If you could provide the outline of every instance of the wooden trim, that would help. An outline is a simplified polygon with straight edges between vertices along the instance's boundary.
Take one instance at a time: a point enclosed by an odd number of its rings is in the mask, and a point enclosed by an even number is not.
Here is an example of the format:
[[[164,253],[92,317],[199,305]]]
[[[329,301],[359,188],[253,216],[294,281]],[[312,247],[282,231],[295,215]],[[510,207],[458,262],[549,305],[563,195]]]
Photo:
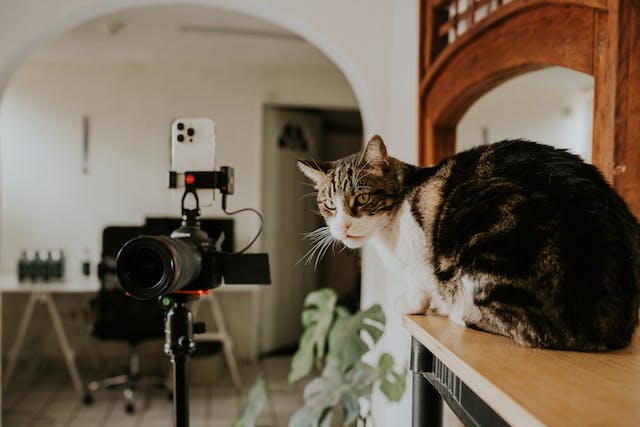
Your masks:
[[[613,171],[614,187],[625,200],[636,216],[640,216],[640,2],[636,0],[619,0],[617,19],[617,31],[618,35],[616,77],[616,90],[614,128],[614,166]]]
[[[455,154],[456,126],[436,125],[427,118],[421,127],[421,136],[423,140],[432,141],[438,141],[437,144],[420,144],[419,159],[420,165],[427,166],[432,166],[442,159]]]
[[[428,6],[426,1],[423,0],[420,5],[420,41],[421,45],[419,62],[420,66],[419,73],[419,82],[423,79],[435,59],[448,44],[448,36],[437,36],[437,28],[448,20],[448,10]]]
[[[593,142],[592,161],[602,172],[605,177],[625,200],[634,214],[640,217],[640,20],[640,5],[639,1],[618,0],[612,2],[610,12],[597,14],[595,22],[596,31],[594,40],[595,52],[594,77],[595,81]]]
[[[593,30],[594,10],[584,8],[551,6],[550,7],[533,9],[529,13],[516,15],[485,32],[468,43],[447,55],[442,54],[431,68],[425,78],[427,83],[421,92],[425,97],[424,108],[434,124],[455,126],[466,110],[482,95],[505,80],[518,74],[552,65],[562,66],[586,73],[592,73],[593,65]],[[545,28],[544,32],[539,31],[541,26]]]
[[[573,1],[563,2],[559,0],[514,0],[491,13],[459,37],[457,37],[455,42],[445,46],[440,54],[430,67],[427,73],[419,82],[419,89],[420,93],[424,93],[433,75],[440,73],[442,69],[446,67],[452,57],[457,55],[460,50],[464,49],[467,44],[475,42],[478,38],[483,37],[486,32],[492,31],[495,27],[500,25],[505,22],[509,22],[519,15],[529,16],[529,11],[537,9],[547,9],[547,7],[574,7],[591,11],[602,9],[606,10],[606,6],[602,6],[602,3],[606,4],[606,0],[590,1]],[[546,27],[543,33],[539,33],[540,37],[552,38]],[[585,5],[593,3],[598,5],[598,7]],[[592,74],[592,70],[584,71]],[[567,3],[575,3],[572,5],[567,6]],[[528,21],[527,17],[524,21]]]
[[[598,13],[594,18],[594,67],[593,71],[594,79],[594,107],[592,143],[592,163],[599,168],[608,182],[613,184],[614,153],[615,149],[614,145],[615,137],[614,133],[615,101],[615,74],[613,65],[616,61],[616,53],[613,47],[617,43],[612,40],[618,36],[609,31],[613,23],[611,13]]]

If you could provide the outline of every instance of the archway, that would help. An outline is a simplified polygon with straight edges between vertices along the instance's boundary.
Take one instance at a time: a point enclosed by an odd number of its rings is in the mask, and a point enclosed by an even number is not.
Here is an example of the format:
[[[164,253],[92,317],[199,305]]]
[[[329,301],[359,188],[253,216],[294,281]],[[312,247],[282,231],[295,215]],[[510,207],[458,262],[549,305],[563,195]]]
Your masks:
[[[154,134],[150,134],[146,136],[151,139],[157,139],[155,138],[159,135]],[[142,140],[145,135],[139,135],[139,140]],[[69,267],[71,268],[75,267],[75,263]],[[159,98],[155,100],[158,101],[159,99]],[[132,85],[129,87],[133,87],[133,85]],[[160,138],[162,137],[160,134]],[[242,177],[239,178],[243,179]],[[116,138],[115,138],[113,139],[118,139]],[[125,202],[124,202],[122,203],[127,203]],[[222,128],[221,130],[223,130]]]
[[[561,67],[551,67],[522,74],[496,87],[484,95],[471,106],[457,124],[456,135],[456,153],[483,144],[487,144],[507,139],[527,139],[558,148],[567,149],[589,163],[592,158],[593,77],[587,74],[577,72]]]
[[[56,36],[83,23],[104,15],[127,9],[149,6],[176,5],[199,5],[223,8],[253,16],[272,22],[301,36],[328,56],[343,73],[352,87],[360,106],[363,123],[365,130],[372,126],[370,118],[375,115],[371,110],[374,104],[370,101],[372,97],[371,88],[367,87],[361,72],[338,43],[329,39],[324,32],[314,30],[314,26],[301,21],[289,12],[286,4],[265,6],[259,2],[238,2],[231,0],[203,0],[190,2],[159,0],[116,0],[99,2],[87,5],[80,5],[68,10],[58,19],[54,19],[45,28],[34,28],[33,36],[25,43],[16,45],[8,60],[0,64],[0,95],[13,73],[21,63],[40,47]]]

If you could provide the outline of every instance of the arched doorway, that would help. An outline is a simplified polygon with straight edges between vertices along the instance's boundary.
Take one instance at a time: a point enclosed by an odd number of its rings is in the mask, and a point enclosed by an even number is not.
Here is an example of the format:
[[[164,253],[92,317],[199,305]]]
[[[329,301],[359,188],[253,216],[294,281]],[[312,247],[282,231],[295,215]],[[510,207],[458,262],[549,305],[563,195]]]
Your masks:
[[[65,185],[74,185],[73,177],[64,171],[69,165],[67,159],[73,159],[70,169],[79,176],[80,187],[75,193],[82,198],[91,192],[103,199],[112,201],[107,205],[83,204],[66,199],[69,204],[92,210],[91,217],[100,217],[102,222],[138,220],[120,215],[124,206],[148,209],[159,215],[168,214],[163,203],[152,198],[149,184],[164,192],[165,156],[167,152],[166,128],[144,117],[146,113],[169,117],[209,111],[218,120],[218,164],[232,163],[243,157],[251,160],[236,168],[237,188],[260,187],[260,176],[247,172],[260,168],[260,148],[255,144],[260,142],[260,111],[264,103],[275,99],[290,105],[357,108],[357,102],[346,79],[332,81],[330,93],[342,92],[337,101],[324,95],[286,86],[286,79],[294,77],[281,69],[261,77],[273,84],[274,90],[251,83],[250,77],[227,70],[200,71],[194,68],[185,75],[165,67],[162,73],[151,72],[148,65],[132,62],[125,73],[118,67],[97,72],[97,65],[84,77],[74,71],[73,66],[41,71],[20,69],[8,86],[2,101],[5,106],[11,103],[11,108],[1,114],[3,121],[13,121],[19,117],[25,118],[24,123],[2,136],[4,140],[13,140],[12,135],[21,134],[28,142],[23,148],[48,141],[49,145],[58,138],[79,142],[81,121],[75,120],[85,114],[90,120],[91,142],[87,174],[83,174],[79,162],[81,146],[73,143],[59,149],[39,150],[39,156],[50,161],[49,168],[36,168],[43,173],[33,186],[48,176],[63,176]],[[58,211],[58,227],[46,227],[50,236],[73,224],[84,235],[95,235],[95,227],[68,217],[63,219],[64,209],[43,200],[33,200],[28,211],[35,211],[39,203],[49,205],[48,215]],[[27,115],[15,108],[24,95],[39,97],[40,114],[33,108]],[[238,207],[259,201],[259,195],[243,190],[229,201]],[[105,22],[102,37],[116,37],[124,33],[116,21]],[[111,175],[111,184],[128,191],[115,192],[104,187],[96,190],[93,184]],[[255,90],[261,96],[251,99],[249,110],[238,105],[244,102],[238,100]],[[52,190],[47,196],[66,198],[60,195],[60,181],[49,180]],[[132,159],[145,157],[144,173],[126,158],[127,151]],[[22,155],[6,157],[14,166],[18,166],[20,157],[33,167],[23,151]],[[305,79],[298,73],[296,84],[311,87],[310,80],[319,75]],[[245,307],[235,312],[233,316],[251,315],[254,307]],[[198,84],[204,94],[211,96],[209,100],[193,96],[198,90]],[[324,79],[341,72],[324,70],[322,74]],[[120,146],[120,155],[114,157],[109,147]],[[99,49],[89,54],[97,57],[110,54]],[[254,230],[242,227],[239,231],[248,237]],[[2,215],[6,220],[15,219],[20,214]],[[122,159],[109,165],[100,159]],[[34,237],[44,235],[29,225]],[[69,259],[69,269],[75,269],[77,262]],[[148,146],[148,141],[158,141],[161,146]],[[25,133],[28,125],[37,123],[29,133]],[[63,99],[66,106],[52,107]],[[3,168],[8,174],[17,171],[8,167]],[[135,95],[133,101],[121,94]],[[220,81],[231,82],[224,89]],[[173,213],[176,206],[172,203],[168,209]],[[50,60],[46,53],[39,61]],[[180,57],[181,64],[187,61],[186,57]],[[209,29],[200,29],[202,33],[210,33]],[[77,127],[65,126],[72,121]],[[138,170],[137,177],[128,174]],[[34,76],[40,83],[34,86]],[[243,334],[245,330],[239,329],[236,333]],[[72,258],[79,258],[76,250]],[[31,120],[39,115],[42,120]],[[73,90],[68,90],[72,80]],[[94,260],[97,252],[92,249]],[[343,96],[346,88],[349,96]],[[255,129],[247,134],[246,129]],[[4,150],[6,156],[12,152]],[[26,224],[33,223],[24,218]]]
[[[526,139],[568,150],[590,163],[592,157],[593,77],[587,74],[577,72],[561,67],[551,67],[517,76],[486,93],[469,108],[458,123],[456,131],[456,152],[477,146],[507,139]]]

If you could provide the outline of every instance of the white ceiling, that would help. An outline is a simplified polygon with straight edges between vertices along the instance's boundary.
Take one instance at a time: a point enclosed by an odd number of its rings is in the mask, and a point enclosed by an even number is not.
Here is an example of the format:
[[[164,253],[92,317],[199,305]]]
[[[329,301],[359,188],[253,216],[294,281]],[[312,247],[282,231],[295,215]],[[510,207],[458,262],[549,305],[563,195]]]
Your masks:
[[[209,66],[225,68],[241,66],[245,67],[292,68],[335,68],[334,64],[320,51],[300,37],[276,25],[255,17],[216,8],[193,6],[167,6],[132,9],[101,17],[86,23],[57,37],[33,55],[31,61],[58,61],[88,63],[111,63],[115,62],[172,64],[182,66]]]

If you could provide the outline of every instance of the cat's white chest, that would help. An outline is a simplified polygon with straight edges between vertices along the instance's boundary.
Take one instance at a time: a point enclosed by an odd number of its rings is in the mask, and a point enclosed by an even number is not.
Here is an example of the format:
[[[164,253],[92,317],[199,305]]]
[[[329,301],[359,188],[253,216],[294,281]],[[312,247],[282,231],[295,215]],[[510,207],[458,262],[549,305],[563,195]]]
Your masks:
[[[388,267],[403,283],[403,292],[401,296],[396,302],[396,310],[405,313],[424,313],[427,309],[445,316],[458,311],[453,303],[444,301],[438,290],[438,286],[431,260],[431,238],[428,234],[428,230],[423,229],[413,216],[409,202],[405,201],[395,219],[380,237],[374,240],[374,243]]]
[[[430,244],[429,237],[412,215],[409,203],[405,201],[395,220],[382,235],[373,241],[378,251],[389,268],[400,277],[404,277],[411,282],[409,286],[416,286],[425,290],[434,290],[435,280],[430,260]]]

